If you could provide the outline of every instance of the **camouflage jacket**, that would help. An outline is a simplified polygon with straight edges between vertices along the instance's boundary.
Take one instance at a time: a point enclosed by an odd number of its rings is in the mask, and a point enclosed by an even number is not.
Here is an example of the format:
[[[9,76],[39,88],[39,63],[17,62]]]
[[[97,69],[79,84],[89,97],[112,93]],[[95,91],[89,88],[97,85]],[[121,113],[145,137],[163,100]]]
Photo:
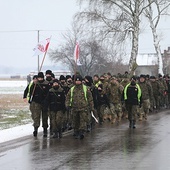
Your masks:
[[[142,100],[145,100],[150,99],[151,102],[153,99],[153,90],[151,85],[145,81],[146,82],[141,82],[139,81],[138,83],[141,89],[142,93]]]
[[[92,94],[90,90],[91,89],[86,86],[82,84],[80,85],[76,85],[71,88],[68,93],[66,97],[66,104],[65,104],[67,108],[69,106],[75,110],[82,110],[87,109],[94,110],[94,106]],[[87,92],[84,91],[83,86],[85,86],[87,90],[85,91]],[[73,88],[75,89],[72,89]]]
[[[121,102],[121,101],[123,90],[122,86],[118,83],[119,84],[116,84],[110,83],[108,87],[108,95],[109,101],[110,103],[114,103],[117,104]]]

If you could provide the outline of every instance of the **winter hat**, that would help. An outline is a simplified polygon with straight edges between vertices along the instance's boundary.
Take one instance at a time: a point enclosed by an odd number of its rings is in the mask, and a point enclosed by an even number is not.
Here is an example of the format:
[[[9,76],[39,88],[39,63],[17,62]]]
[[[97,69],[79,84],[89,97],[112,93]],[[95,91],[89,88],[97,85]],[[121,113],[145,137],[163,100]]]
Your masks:
[[[33,80],[38,78],[37,74],[36,76],[35,74],[32,79],[33,79]]]
[[[43,72],[39,72],[38,74],[38,78],[44,78],[44,73]]]
[[[75,81],[82,81],[83,79],[81,75],[76,75],[75,77]]]
[[[51,73],[51,77],[54,78],[55,78],[55,77],[54,73]]]
[[[59,80],[57,79],[55,79],[54,78],[53,83],[59,83]]]
[[[60,75],[60,76],[59,80],[62,81],[60,80],[65,80],[66,79],[64,75]]]
[[[72,78],[71,75],[66,75],[66,80],[70,78]]]
[[[145,78],[147,77],[143,74],[141,74],[139,78]]]
[[[156,77],[154,76],[150,76],[150,79],[156,79]]]
[[[85,79],[87,79],[89,83],[91,83],[92,85],[93,81],[92,77],[87,75],[86,77],[85,75]]]
[[[47,75],[47,74],[51,75],[52,73],[52,71],[50,70],[46,70],[45,74]]]

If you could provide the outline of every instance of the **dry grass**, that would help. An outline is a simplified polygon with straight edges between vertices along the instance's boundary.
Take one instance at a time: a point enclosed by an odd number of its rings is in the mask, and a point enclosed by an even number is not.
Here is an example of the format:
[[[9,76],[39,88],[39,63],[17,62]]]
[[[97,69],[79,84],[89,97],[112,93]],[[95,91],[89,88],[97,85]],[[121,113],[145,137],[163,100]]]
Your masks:
[[[0,94],[0,129],[2,129],[12,127],[19,125],[24,124],[31,121],[31,118],[29,108],[29,104],[23,101],[22,94]]]
[[[0,97],[0,102],[1,100],[0,105],[0,109],[6,109],[4,110],[9,109],[9,110],[12,109],[22,109],[20,110],[28,108],[29,104],[28,106],[28,103],[25,103],[22,97],[22,94],[1,94]]]

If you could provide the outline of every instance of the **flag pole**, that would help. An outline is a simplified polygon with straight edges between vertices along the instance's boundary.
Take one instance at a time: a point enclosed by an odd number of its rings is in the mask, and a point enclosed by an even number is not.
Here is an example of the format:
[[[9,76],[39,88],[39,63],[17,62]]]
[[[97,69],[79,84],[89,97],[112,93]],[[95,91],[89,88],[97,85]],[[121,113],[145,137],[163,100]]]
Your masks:
[[[51,38],[51,36],[49,40],[49,41],[46,46],[46,50],[40,67],[39,69],[39,61],[38,64],[38,72],[40,72],[42,68],[45,58],[49,45]],[[30,100],[29,101],[31,102],[35,91],[36,85],[35,83],[34,88],[30,97]],[[38,56],[38,58],[39,58],[39,57]]]
[[[38,73],[40,71],[39,66],[39,54],[38,57]],[[38,31],[38,44],[39,42],[39,29]]]
[[[43,65],[47,52],[48,48],[50,43],[51,37],[50,37],[49,41],[46,47],[46,50],[43,57],[41,65],[39,69],[39,73],[41,70]]]

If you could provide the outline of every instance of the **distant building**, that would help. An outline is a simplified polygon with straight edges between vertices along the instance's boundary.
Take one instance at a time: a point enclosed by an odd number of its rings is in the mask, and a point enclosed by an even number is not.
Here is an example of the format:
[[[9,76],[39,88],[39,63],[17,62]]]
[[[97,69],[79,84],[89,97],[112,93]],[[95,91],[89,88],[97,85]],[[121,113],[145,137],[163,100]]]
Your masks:
[[[157,58],[155,53],[149,53],[147,54],[139,54],[137,57],[137,62],[138,66],[136,70],[135,69],[135,73],[138,77],[141,74],[146,74],[153,75],[157,76],[158,74],[158,65]]]
[[[169,74],[170,76],[170,47],[168,47],[168,50],[164,50],[164,53],[162,54],[163,62],[163,70],[164,74]]]

